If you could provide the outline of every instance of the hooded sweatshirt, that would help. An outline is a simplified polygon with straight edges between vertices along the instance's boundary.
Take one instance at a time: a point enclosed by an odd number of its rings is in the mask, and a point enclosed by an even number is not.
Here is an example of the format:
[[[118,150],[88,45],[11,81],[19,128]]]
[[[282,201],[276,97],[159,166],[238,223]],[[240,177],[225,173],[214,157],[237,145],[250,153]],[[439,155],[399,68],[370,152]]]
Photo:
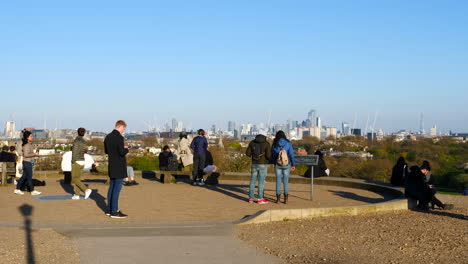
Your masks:
[[[250,142],[248,147],[246,151],[246,155],[249,157],[252,157],[252,164],[268,164],[271,158],[271,149],[270,145],[266,139],[266,136],[260,134],[255,137],[255,139]],[[259,157],[254,157],[254,150],[258,147],[259,149],[259,153],[260,153]]]
[[[272,148],[272,158],[270,159],[270,163],[272,164],[276,164],[281,148],[285,149],[288,155],[289,163],[289,165],[294,166],[296,166],[296,164],[294,156],[294,151],[291,143],[287,140],[283,138],[281,138],[278,143],[278,146],[273,145]]]

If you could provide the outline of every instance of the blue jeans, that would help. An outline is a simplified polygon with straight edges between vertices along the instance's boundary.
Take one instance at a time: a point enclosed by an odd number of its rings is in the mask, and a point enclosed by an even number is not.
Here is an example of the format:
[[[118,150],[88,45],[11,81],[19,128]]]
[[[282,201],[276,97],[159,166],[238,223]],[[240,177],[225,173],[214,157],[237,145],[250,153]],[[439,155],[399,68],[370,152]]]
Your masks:
[[[283,183],[284,187],[284,194],[288,194],[289,192],[289,186],[288,186],[290,171],[291,168],[290,165],[286,166],[280,166],[276,165],[275,167],[276,181],[276,194],[281,194],[281,183]]]
[[[27,190],[30,192],[34,191],[34,188],[32,180],[33,170],[33,162],[23,161],[23,172],[22,176],[18,181],[16,187],[16,189],[21,190],[21,189],[25,183],[26,184]]]
[[[267,173],[267,164],[252,164],[251,171],[251,175],[249,191],[249,199],[253,201],[254,197],[255,186],[258,178],[258,199],[263,199],[264,185],[265,180]]]
[[[109,211],[112,212],[117,212],[119,211],[118,206],[119,195],[122,187],[123,179],[120,179],[110,178],[110,182],[107,199],[108,199],[108,203]]]

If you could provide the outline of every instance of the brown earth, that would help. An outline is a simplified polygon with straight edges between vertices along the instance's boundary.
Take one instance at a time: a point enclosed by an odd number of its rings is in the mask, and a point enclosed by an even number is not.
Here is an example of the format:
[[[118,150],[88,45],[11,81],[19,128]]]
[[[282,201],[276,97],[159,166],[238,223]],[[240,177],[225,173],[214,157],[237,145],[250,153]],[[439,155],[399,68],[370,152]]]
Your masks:
[[[33,228],[31,232],[36,263],[79,263],[78,253],[70,239],[48,228],[37,228],[38,224],[53,225],[65,224],[71,227],[75,224],[102,225],[114,224],[165,223],[171,223],[189,221],[230,221],[237,220],[263,209],[282,208],[327,207],[353,205],[359,205],[387,200],[391,198],[367,191],[362,190],[329,186],[315,186],[315,201],[309,201],[309,186],[300,184],[290,184],[290,204],[272,204],[265,205],[251,204],[247,203],[248,195],[248,182],[234,181],[224,181],[215,187],[196,187],[185,183],[171,184],[162,184],[156,181],[145,179],[138,179],[141,185],[128,187],[123,187],[120,200],[120,208],[130,216],[126,219],[111,219],[104,214],[106,202],[105,198],[108,186],[96,180],[103,178],[89,178],[87,183],[94,191],[89,200],[37,201],[27,193],[23,195],[13,194],[14,186],[0,187],[0,263],[27,263],[26,229],[13,226],[21,226],[25,219],[19,209],[24,203],[33,207],[31,218]],[[45,195],[65,195],[71,188],[62,186],[58,178],[44,178],[47,182],[47,186],[35,188]],[[272,201],[274,195],[274,183],[266,183],[265,196]]]
[[[146,179],[139,179],[141,184],[137,186],[123,187],[120,198],[119,206],[122,211],[130,216],[126,219],[118,219],[118,223],[165,223],[177,221],[230,221],[237,220],[263,209],[351,206],[385,201],[392,198],[368,191],[341,187],[315,185],[315,200],[310,202],[310,186],[306,184],[290,184],[290,203],[286,205],[271,203],[266,205],[248,204],[248,182],[234,181],[222,181],[220,185],[204,187],[192,186],[186,183],[170,184],[162,184],[158,182]],[[22,216],[18,208],[24,204],[32,205],[33,209],[31,220],[35,223],[91,223],[104,224],[117,221],[105,216],[106,206],[106,199],[108,186],[101,182],[96,182],[96,178],[91,178],[92,182],[86,182],[93,191],[89,200],[37,201],[27,193],[19,195],[13,193],[14,186],[0,187],[0,222],[15,222],[22,221]],[[68,186],[64,189],[57,178],[48,178],[46,187],[36,187],[43,195],[65,195],[70,188]],[[265,196],[272,201],[275,194],[275,183],[266,183]]]
[[[432,210],[428,212],[414,211],[404,211],[355,216],[343,216],[329,217],[241,226],[236,229],[238,237],[254,246],[259,250],[279,257],[289,263],[436,263],[468,263],[468,196],[436,195],[444,202],[453,203],[456,207],[451,210]]]
[[[26,230],[23,228],[0,228],[0,263],[10,264],[11,263],[43,263],[60,264],[65,263],[76,264],[80,263],[80,259],[77,250],[73,245],[70,238],[61,235],[50,229],[31,229],[31,238],[33,242],[33,255],[28,262],[28,250],[26,242]]]

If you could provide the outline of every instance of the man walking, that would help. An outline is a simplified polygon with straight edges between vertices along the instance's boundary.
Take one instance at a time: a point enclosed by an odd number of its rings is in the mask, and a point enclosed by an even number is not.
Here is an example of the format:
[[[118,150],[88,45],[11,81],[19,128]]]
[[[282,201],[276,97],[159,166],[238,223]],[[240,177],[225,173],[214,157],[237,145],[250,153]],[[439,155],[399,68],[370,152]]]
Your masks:
[[[107,214],[112,218],[124,218],[128,216],[124,214],[119,210],[118,205],[119,195],[122,187],[123,179],[127,177],[127,170],[126,155],[129,151],[128,146],[124,146],[124,139],[122,135],[127,126],[124,120],[118,120],[115,125],[115,129],[111,133],[107,135],[104,141],[105,148],[105,152],[108,156],[108,170],[110,181],[110,183],[107,197],[109,210]]]
[[[194,153],[193,160],[193,170],[192,174],[193,178],[193,185],[204,185],[203,178],[203,170],[205,167],[206,156],[206,152],[208,147],[208,143],[205,137],[205,131],[202,129],[198,129],[198,136],[194,138],[190,146]]]
[[[268,164],[271,157],[271,149],[270,145],[266,139],[266,136],[259,134],[250,142],[246,151],[246,155],[252,158],[251,177],[249,191],[249,203],[254,203],[254,195],[255,187],[258,177],[258,189],[257,204],[266,204],[269,202],[263,197],[264,189],[264,184],[267,173]]]
[[[86,132],[85,128],[80,127],[77,131],[77,136],[73,142],[72,151],[72,161],[71,159],[72,167],[72,179],[71,181],[74,186],[74,194],[72,198],[74,200],[80,199],[79,192],[82,191],[85,193],[84,199],[88,199],[92,191],[91,189],[87,189],[85,185],[81,181],[81,177],[82,173],[85,163],[85,154],[87,151],[87,147],[85,139],[83,138]]]

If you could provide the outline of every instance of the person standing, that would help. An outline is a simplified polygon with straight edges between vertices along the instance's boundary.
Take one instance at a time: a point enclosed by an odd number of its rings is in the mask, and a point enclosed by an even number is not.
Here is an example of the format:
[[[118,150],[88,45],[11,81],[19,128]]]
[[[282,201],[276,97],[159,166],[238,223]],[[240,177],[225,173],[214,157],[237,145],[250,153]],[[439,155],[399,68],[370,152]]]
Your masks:
[[[193,160],[193,155],[190,149],[190,141],[188,140],[187,133],[182,131],[179,135],[178,148],[176,154],[180,160],[180,162],[182,166],[182,170],[186,171],[190,171],[194,169],[192,168]]]
[[[271,147],[267,140],[265,135],[259,134],[249,144],[246,150],[246,155],[252,159],[251,174],[250,184],[249,189],[249,203],[254,203],[254,196],[255,186],[258,178],[258,189],[257,204],[266,204],[269,202],[263,197],[264,189],[264,185],[265,179],[267,174],[268,164],[271,158]]]
[[[190,146],[194,153],[193,158],[193,169],[192,173],[193,179],[193,185],[197,185],[201,186],[204,185],[203,176],[203,170],[205,167],[206,156],[206,152],[208,147],[208,143],[205,137],[205,131],[202,129],[198,129],[198,136],[194,138]]]
[[[126,155],[129,151],[128,146],[124,146],[124,139],[122,135],[127,126],[124,120],[118,120],[115,125],[115,129],[105,137],[104,144],[105,148],[105,152],[108,156],[108,170],[110,181],[107,199],[108,199],[108,205],[109,209],[108,214],[111,218],[124,218],[128,216],[119,210],[118,203],[120,192],[122,188],[123,179],[127,177],[127,170]]]
[[[275,164],[276,186],[276,203],[280,203],[281,193],[281,183],[283,183],[284,189],[284,204],[288,203],[289,184],[289,179],[290,171],[294,171],[296,163],[295,164],[294,151],[292,145],[286,137],[285,133],[281,130],[276,133],[273,143],[272,150],[272,156],[271,163]]]
[[[408,167],[408,166],[404,158],[405,157],[399,157],[396,164],[395,165],[392,170],[391,183],[394,186],[404,186],[405,182],[405,177],[409,174]]]
[[[33,134],[29,131],[23,131],[22,143],[23,163],[23,173],[21,177],[18,181],[14,193],[21,195],[25,193],[21,191],[21,189],[25,183],[28,191],[33,195],[39,195],[42,193],[34,189],[33,183],[32,181],[33,171],[34,157],[39,156],[34,152],[31,144],[33,140]]]
[[[74,186],[74,194],[72,197],[73,200],[80,200],[79,192],[81,191],[85,193],[84,199],[88,199],[92,191],[92,190],[88,188],[81,182],[81,178],[82,172],[84,168],[85,162],[85,154],[87,151],[87,145],[85,139],[83,138],[86,132],[85,128],[80,127],[77,131],[77,136],[73,142],[72,151],[72,157],[71,161],[72,165],[72,174],[71,181]]]

